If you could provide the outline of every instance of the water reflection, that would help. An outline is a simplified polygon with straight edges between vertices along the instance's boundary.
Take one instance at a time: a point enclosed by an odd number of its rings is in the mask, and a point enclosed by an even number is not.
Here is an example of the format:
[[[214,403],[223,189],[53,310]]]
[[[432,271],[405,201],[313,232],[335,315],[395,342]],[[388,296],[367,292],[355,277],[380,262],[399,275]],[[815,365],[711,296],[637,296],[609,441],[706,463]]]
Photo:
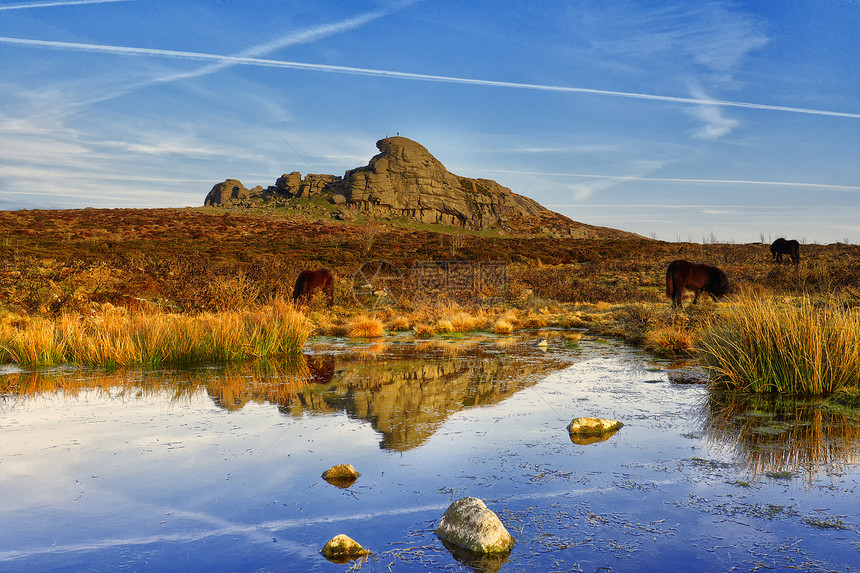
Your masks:
[[[141,370],[112,372],[81,371],[19,372],[0,376],[0,394],[5,400],[56,393],[73,396],[85,389],[97,389],[115,396],[168,392],[172,400],[188,400],[198,392],[205,392],[216,405],[230,411],[240,410],[250,402],[275,404],[284,415],[295,417],[310,414],[346,412],[350,417],[367,421],[382,435],[380,448],[401,451],[413,449],[426,441],[451,414],[469,407],[494,404],[535,383],[548,374],[569,365],[570,359],[555,359],[533,350],[512,352],[498,347],[472,344],[429,343],[419,345],[381,344],[347,349],[339,348],[299,357],[291,363],[258,363],[176,371]]]
[[[791,397],[716,391],[712,390],[708,395],[704,408],[703,430],[711,443],[730,452],[737,462],[745,466],[754,476],[801,471],[808,482],[821,473],[843,472],[860,461],[857,442],[860,437],[857,415],[835,410],[824,405],[821,401]]]
[[[440,539],[441,543],[448,551],[455,560],[475,573],[495,573],[501,570],[503,565],[507,562],[510,554],[509,552],[498,554],[481,554],[475,553],[444,540]]]

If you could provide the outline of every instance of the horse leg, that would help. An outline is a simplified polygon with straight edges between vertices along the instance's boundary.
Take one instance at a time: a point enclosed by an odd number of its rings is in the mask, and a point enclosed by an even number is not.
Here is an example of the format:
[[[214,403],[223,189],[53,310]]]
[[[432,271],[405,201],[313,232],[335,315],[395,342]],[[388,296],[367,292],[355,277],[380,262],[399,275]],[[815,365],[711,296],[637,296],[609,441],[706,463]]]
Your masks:
[[[330,309],[333,305],[333,281],[327,281],[324,290],[327,297],[327,304]]]
[[[684,277],[680,280],[675,279],[673,286],[673,291],[672,295],[673,301],[673,307],[678,308],[683,308],[683,304],[682,299],[686,284],[686,277]]]

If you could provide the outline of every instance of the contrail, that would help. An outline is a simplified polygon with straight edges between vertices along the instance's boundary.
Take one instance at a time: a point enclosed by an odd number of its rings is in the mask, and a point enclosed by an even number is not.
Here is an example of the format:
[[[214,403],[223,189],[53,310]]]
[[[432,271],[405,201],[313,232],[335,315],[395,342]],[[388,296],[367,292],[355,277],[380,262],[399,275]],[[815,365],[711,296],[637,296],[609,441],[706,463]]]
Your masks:
[[[781,181],[743,180],[719,179],[668,178],[613,175],[578,173],[540,173],[540,175],[552,177],[574,177],[579,178],[613,180],[622,182],[631,181],[644,181],[678,183],[725,184],[755,185],[768,186],[791,186],[818,189],[827,189],[847,191],[860,191],[860,186]],[[538,174],[538,172],[530,171],[520,171],[496,169],[487,170],[499,173],[530,175]]]
[[[273,51],[294,45],[312,42],[325,37],[354,29],[386,15],[390,12],[378,11],[359,16],[340,22],[313,27],[301,32],[287,36],[271,42],[252,47],[239,53],[236,57],[243,58],[256,58],[267,54]],[[157,79],[152,83],[165,83],[177,80],[198,77],[219,71],[235,65],[237,62],[225,61],[217,62],[189,72],[175,74]]]
[[[424,74],[375,69],[275,60],[238,56],[227,56],[207,53],[105,45],[50,41],[7,37],[0,37],[0,43],[12,44],[25,46],[127,55],[150,56],[201,61],[220,62],[254,66],[312,71],[447,83],[571,93],[577,93],[686,104],[718,106],[859,119],[860,113],[842,112],[735,101],[682,97],[565,86],[532,84]]]
[[[51,7],[80,5],[109,3],[130,1],[128,0],[66,0],[64,1],[60,0],[58,1],[37,3],[33,2],[9,5],[4,6],[0,6],[0,11],[7,10],[38,8]]]

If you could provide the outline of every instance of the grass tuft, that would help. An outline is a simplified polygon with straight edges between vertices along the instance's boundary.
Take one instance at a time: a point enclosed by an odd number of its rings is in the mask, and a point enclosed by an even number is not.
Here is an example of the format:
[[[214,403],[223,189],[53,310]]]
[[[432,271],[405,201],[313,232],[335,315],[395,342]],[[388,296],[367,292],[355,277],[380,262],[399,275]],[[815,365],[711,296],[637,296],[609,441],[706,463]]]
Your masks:
[[[383,336],[384,332],[384,324],[377,318],[361,314],[353,317],[347,326],[347,336],[351,338],[377,338]]]
[[[731,389],[759,392],[776,392],[794,394],[825,395],[860,384],[860,314],[847,310],[835,301],[817,305],[807,298],[791,303],[774,299],[746,298],[726,307],[708,324],[703,327],[699,337],[697,355],[714,382]]]

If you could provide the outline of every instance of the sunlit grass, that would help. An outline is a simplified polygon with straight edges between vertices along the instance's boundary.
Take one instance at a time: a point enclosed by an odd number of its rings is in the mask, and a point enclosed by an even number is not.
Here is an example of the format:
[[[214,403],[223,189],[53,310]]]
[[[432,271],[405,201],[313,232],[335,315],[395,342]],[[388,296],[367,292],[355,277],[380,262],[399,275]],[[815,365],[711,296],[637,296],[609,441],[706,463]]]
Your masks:
[[[109,306],[91,317],[68,313],[56,318],[36,317],[23,321],[0,323],[0,359],[24,366],[44,366],[66,363],[109,367],[164,364],[187,365],[216,361],[233,361],[257,358],[269,358],[299,354],[309,334],[310,328],[307,319],[290,304],[277,299],[270,304],[239,311],[185,315],[160,312],[131,312]]]
[[[665,326],[646,331],[643,342],[645,348],[658,355],[673,355],[689,353],[693,347],[693,337],[690,331],[685,329],[673,326]]]
[[[347,336],[353,338],[377,338],[383,336],[384,332],[384,326],[381,320],[375,317],[362,314],[353,317],[347,326]]]
[[[824,395],[860,384],[860,315],[844,308],[835,301],[817,305],[805,297],[793,304],[766,298],[746,298],[726,307],[700,332],[697,354],[713,381],[728,388],[748,391]]]

